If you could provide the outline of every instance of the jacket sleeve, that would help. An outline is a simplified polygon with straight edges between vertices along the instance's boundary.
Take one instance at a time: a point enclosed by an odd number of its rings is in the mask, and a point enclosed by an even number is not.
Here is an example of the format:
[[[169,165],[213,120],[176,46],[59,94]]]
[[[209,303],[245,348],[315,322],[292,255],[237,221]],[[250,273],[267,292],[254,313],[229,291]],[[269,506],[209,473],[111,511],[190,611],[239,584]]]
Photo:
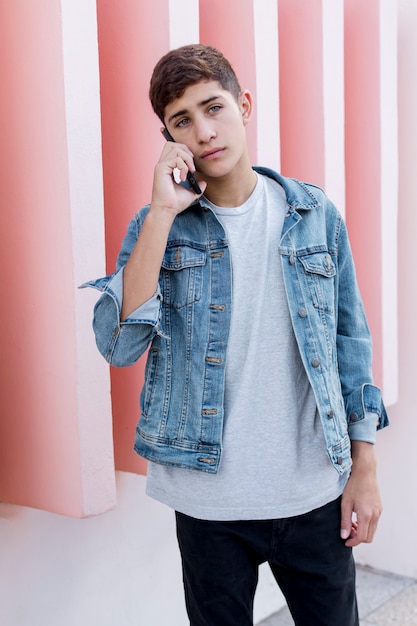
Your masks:
[[[160,333],[158,326],[159,324],[162,297],[159,288],[153,296],[134,311],[122,322],[120,321],[121,307],[123,299],[123,277],[124,267],[138,238],[146,211],[146,209],[135,216],[130,223],[117,260],[115,273],[102,278],[85,283],[80,287],[92,287],[98,289],[102,293],[94,308],[93,327],[98,349],[108,363],[117,367],[129,366],[136,362],[146,350],[155,335]]]
[[[372,341],[364,309],[357,282],[354,264],[346,227],[344,221],[340,218],[339,223],[337,247],[338,255],[337,316],[337,350],[339,374],[346,411],[350,439],[375,443],[376,430],[389,424],[380,389],[373,384],[372,371]]]

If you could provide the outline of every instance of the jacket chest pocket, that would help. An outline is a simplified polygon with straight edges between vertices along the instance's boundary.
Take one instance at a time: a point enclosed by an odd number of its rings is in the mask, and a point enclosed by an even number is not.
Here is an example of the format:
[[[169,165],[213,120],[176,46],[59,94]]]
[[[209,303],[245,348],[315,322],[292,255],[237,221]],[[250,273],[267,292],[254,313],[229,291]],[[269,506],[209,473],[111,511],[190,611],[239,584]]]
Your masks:
[[[206,260],[205,252],[186,245],[180,245],[167,248],[162,262],[161,283],[161,287],[163,298],[165,304],[177,309],[193,304],[200,299],[202,294],[203,270]]]
[[[307,286],[311,295],[314,307],[328,313],[333,313],[335,300],[334,287],[334,278],[336,274],[336,268],[330,255],[328,252],[321,252],[298,257],[302,265]]]

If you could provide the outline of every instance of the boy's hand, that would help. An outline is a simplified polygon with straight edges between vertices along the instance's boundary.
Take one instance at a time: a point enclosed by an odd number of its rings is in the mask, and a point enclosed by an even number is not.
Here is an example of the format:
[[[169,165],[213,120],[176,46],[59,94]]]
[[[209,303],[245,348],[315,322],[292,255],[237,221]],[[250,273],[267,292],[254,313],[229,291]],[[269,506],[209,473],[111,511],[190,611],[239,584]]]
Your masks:
[[[346,547],[354,547],[363,542],[368,543],[372,542],[382,510],[382,506],[376,474],[376,462],[373,444],[357,441],[352,441],[352,471],[342,497],[342,507],[341,538],[344,539]],[[356,520],[352,519],[355,513]]]
[[[195,172],[195,168],[192,153],[186,145],[172,142],[167,142],[164,146],[159,160],[154,169],[154,175],[151,206],[152,211],[166,212],[172,217],[186,209],[195,199],[199,197],[192,189],[187,189],[174,180],[175,175],[179,181],[184,182],[186,179],[188,171]],[[206,188],[207,183],[203,181],[198,182],[203,193]]]

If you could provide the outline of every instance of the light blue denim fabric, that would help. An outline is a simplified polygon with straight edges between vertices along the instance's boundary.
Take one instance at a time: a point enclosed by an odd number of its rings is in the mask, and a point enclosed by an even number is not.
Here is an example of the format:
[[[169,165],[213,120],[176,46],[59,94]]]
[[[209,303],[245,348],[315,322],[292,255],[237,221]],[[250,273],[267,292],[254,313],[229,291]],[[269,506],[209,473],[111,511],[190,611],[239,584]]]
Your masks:
[[[136,434],[135,449],[138,454],[154,462],[213,473],[218,471],[222,449],[223,404],[226,354],[231,314],[232,288],[231,262],[225,232],[212,211],[196,202],[176,217],[170,233],[161,269],[158,289],[154,296],[120,323],[120,313],[123,290],[123,268],[135,244],[149,207],[142,208],[131,221],[117,261],[115,274],[82,285],[95,287],[103,292],[95,307],[93,326],[99,350],[109,363],[119,367],[131,365],[149,348],[144,383],[140,400],[140,417]],[[324,431],[329,458],[340,475],[351,468],[350,439],[374,443],[376,430],[389,424],[379,388],[373,385],[371,367],[372,354],[371,339],[358,288],[345,224],[334,206],[319,187],[283,177],[267,168],[255,168],[259,173],[272,177],[282,185],[286,193],[288,208],[279,245],[291,319],[303,362],[314,392]]]

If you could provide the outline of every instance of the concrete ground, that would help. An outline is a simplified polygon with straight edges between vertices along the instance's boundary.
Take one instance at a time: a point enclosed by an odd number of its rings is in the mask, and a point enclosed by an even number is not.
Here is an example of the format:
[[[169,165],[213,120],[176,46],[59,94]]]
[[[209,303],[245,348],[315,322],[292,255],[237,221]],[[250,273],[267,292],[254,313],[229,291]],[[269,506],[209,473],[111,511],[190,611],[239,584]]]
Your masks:
[[[357,593],[361,626],[417,626],[417,580],[388,573],[357,565]],[[259,626],[295,626],[287,607],[282,609],[257,625]]]

